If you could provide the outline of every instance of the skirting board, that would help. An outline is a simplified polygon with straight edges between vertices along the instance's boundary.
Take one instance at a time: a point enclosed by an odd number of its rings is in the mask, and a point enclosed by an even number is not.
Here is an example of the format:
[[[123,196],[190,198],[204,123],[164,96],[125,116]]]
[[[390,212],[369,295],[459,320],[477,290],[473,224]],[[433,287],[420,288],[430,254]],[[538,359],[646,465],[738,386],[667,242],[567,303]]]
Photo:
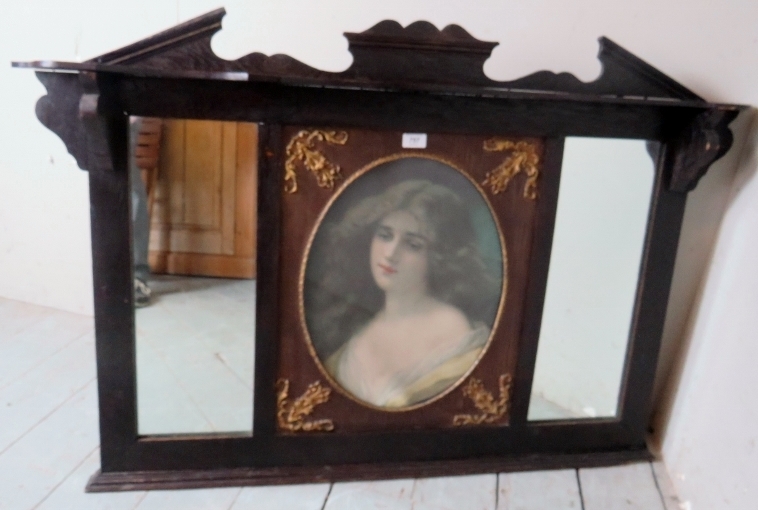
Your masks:
[[[596,467],[603,467],[641,461],[653,460],[653,455],[646,449],[580,454],[541,454],[512,458],[484,458],[448,461],[326,466],[297,466],[291,467],[161,471],[119,472],[103,473],[99,470],[90,479],[86,488],[86,492],[99,492],[149,490],[163,490],[241,486],[295,484],[388,479],[415,478],[553,469]]]

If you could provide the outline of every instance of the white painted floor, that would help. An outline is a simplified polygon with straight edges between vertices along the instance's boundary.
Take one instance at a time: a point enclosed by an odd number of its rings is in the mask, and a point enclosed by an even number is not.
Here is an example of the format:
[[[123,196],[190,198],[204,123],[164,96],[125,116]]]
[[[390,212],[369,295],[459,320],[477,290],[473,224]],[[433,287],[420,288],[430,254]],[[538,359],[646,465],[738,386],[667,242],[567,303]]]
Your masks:
[[[136,335],[138,422],[139,433],[145,435],[178,433],[251,432],[253,413],[253,383],[256,280],[169,276],[152,276],[150,281],[153,297],[151,305],[135,310]]]
[[[434,509],[439,510],[678,510],[679,506],[662,465],[645,463],[609,468],[551,471],[428,479],[291,486],[85,494],[84,487],[89,476],[99,468],[99,460],[93,324],[92,318],[0,298],[0,509],[86,510],[90,509],[131,510],[167,509],[242,510]]]

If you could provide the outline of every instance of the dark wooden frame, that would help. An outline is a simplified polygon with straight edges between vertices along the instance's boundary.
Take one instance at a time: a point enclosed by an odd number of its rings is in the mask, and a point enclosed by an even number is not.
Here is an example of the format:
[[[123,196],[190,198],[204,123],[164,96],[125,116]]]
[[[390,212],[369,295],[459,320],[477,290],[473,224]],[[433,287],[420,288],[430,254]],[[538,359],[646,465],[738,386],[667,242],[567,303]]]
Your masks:
[[[388,20],[360,34],[346,34],[355,61],[344,73],[323,73],[286,56],[253,54],[232,62],[218,59],[210,49],[210,37],[220,28],[224,10],[218,10],[152,37],[84,63],[29,62],[13,65],[35,69],[48,92],[37,104],[38,119],[61,137],[82,168],[89,171],[102,469],[90,480],[89,491],[171,488],[421,476],[556,467],[597,466],[650,457],[645,441],[651,392],[687,192],[733,142],[728,125],[742,107],[707,102],[609,40],[601,37],[602,77],[584,84],[571,75],[540,72],[508,83],[486,78],[481,67],[496,44],[478,41],[454,24],[441,31],[422,21],[404,28]],[[471,134],[501,133],[545,138],[547,158],[543,164],[519,361],[515,375],[510,427],[341,435],[277,435],[275,430],[279,247],[279,222],[283,161],[275,146],[284,124]],[[137,434],[135,355],[126,149],[128,115],[261,122],[258,246],[259,295],[257,316],[253,436],[217,435],[142,437]],[[538,422],[526,422],[551,247],[563,145],[565,136],[637,138],[660,142],[654,187],[619,408],[618,418]]]

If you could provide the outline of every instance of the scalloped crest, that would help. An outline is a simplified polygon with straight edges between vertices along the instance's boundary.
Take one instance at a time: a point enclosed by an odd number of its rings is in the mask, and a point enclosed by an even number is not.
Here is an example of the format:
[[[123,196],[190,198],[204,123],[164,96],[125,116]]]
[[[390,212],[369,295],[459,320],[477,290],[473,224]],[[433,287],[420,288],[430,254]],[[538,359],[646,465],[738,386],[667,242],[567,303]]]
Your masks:
[[[197,76],[207,73],[247,73],[249,80],[303,82],[332,86],[398,87],[411,89],[437,85],[489,87],[494,90],[587,95],[604,95],[703,101],[696,94],[608,39],[601,36],[598,56],[603,68],[601,76],[593,82],[585,83],[568,73],[538,72],[516,80],[499,82],[488,78],[482,68],[497,43],[478,40],[460,26],[450,25],[440,30],[430,23],[420,20],[403,28],[397,21],[384,20],[361,33],[345,33],[354,61],[347,70],[337,73],[321,71],[285,55],[268,56],[258,53],[249,54],[235,61],[220,60],[211,49],[211,37],[220,30],[225,9],[218,9],[158,34],[86,62],[99,71],[117,67],[120,71],[175,73],[190,72]]]

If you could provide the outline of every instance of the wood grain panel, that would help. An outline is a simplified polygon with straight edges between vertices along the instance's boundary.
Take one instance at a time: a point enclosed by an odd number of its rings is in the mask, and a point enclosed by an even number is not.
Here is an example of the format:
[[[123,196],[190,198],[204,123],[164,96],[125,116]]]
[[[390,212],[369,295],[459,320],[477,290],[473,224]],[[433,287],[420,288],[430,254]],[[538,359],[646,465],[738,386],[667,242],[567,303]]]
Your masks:
[[[310,351],[309,341],[300,319],[300,273],[303,259],[307,256],[309,238],[333,195],[342,191],[320,187],[313,173],[304,170],[297,174],[298,190],[294,194],[282,193],[282,262],[280,284],[280,324],[279,377],[291,381],[290,391],[293,396],[302,394],[311,383],[318,380],[332,388],[329,400],[314,410],[313,419],[328,418],[333,419],[336,434],[357,432],[443,428],[454,428],[453,416],[480,412],[463,390],[465,380],[478,379],[495,399],[499,397],[498,378],[505,373],[513,376],[516,366],[524,299],[531,260],[530,252],[537,201],[523,197],[526,175],[517,175],[502,193],[495,194],[488,188],[479,190],[491,205],[505,245],[507,264],[503,275],[507,283],[500,315],[493,327],[492,340],[477,364],[461,379],[422,405],[397,411],[368,406],[357,401],[322,369],[324,360],[317,361]],[[359,130],[348,130],[349,140],[345,145],[320,144],[318,148],[328,160],[341,167],[341,184],[347,182],[361,170],[394,155],[444,163],[455,167],[472,194],[478,194],[472,183],[484,183],[487,173],[499,166],[506,157],[503,152],[484,150],[484,142],[494,136],[455,136],[429,132],[427,149],[411,152],[402,149],[402,132]],[[489,423],[479,424],[477,428],[508,427],[511,414],[506,413]],[[286,146],[305,126],[288,126],[283,129],[282,147]],[[525,139],[535,145],[538,154],[542,154],[543,142],[538,139]],[[444,179],[422,171],[418,170],[415,178]],[[465,192],[464,185],[455,183],[458,193]],[[514,383],[510,392],[519,391]]]
[[[237,167],[237,124],[233,122],[223,122],[221,126],[222,141],[221,152],[221,186],[219,195],[221,240],[220,253],[227,255],[235,255],[235,224],[236,192],[235,194]]]
[[[220,203],[221,197],[223,150],[223,123],[208,121],[185,121],[185,187],[184,201],[185,205],[183,223],[198,228],[211,228],[218,229],[221,225]]]
[[[151,219],[150,264],[153,272],[160,273],[247,278],[255,278],[257,179],[257,125],[244,123],[191,120],[168,120],[166,124],[165,141],[162,149],[154,212]]]
[[[255,264],[255,241],[257,237],[257,230],[256,213],[258,201],[257,197],[258,175],[258,152],[257,148],[258,130],[257,124],[245,123],[237,123],[236,209],[235,226],[235,250],[238,256],[245,257],[252,257]]]
[[[151,252],[150,257],[150,266],[154,273],[164,274],[201,275],[205,276],[255,278],[255,260],[251,257],[241,257],[222,255],[187,253],[161,253]],[[248,276],[234,276],[236,275],[250,275]]]
[[[185,121],[171,120],[167,122],[160,161],[159,181],[161,185],[156,191],[159,197],[156,201],[156,207],[162,203],[160,190],[164,191],[163,196],[169,223],[180,224],[184,222],[184,193],[185,171],[184,167],[185,159]]]

